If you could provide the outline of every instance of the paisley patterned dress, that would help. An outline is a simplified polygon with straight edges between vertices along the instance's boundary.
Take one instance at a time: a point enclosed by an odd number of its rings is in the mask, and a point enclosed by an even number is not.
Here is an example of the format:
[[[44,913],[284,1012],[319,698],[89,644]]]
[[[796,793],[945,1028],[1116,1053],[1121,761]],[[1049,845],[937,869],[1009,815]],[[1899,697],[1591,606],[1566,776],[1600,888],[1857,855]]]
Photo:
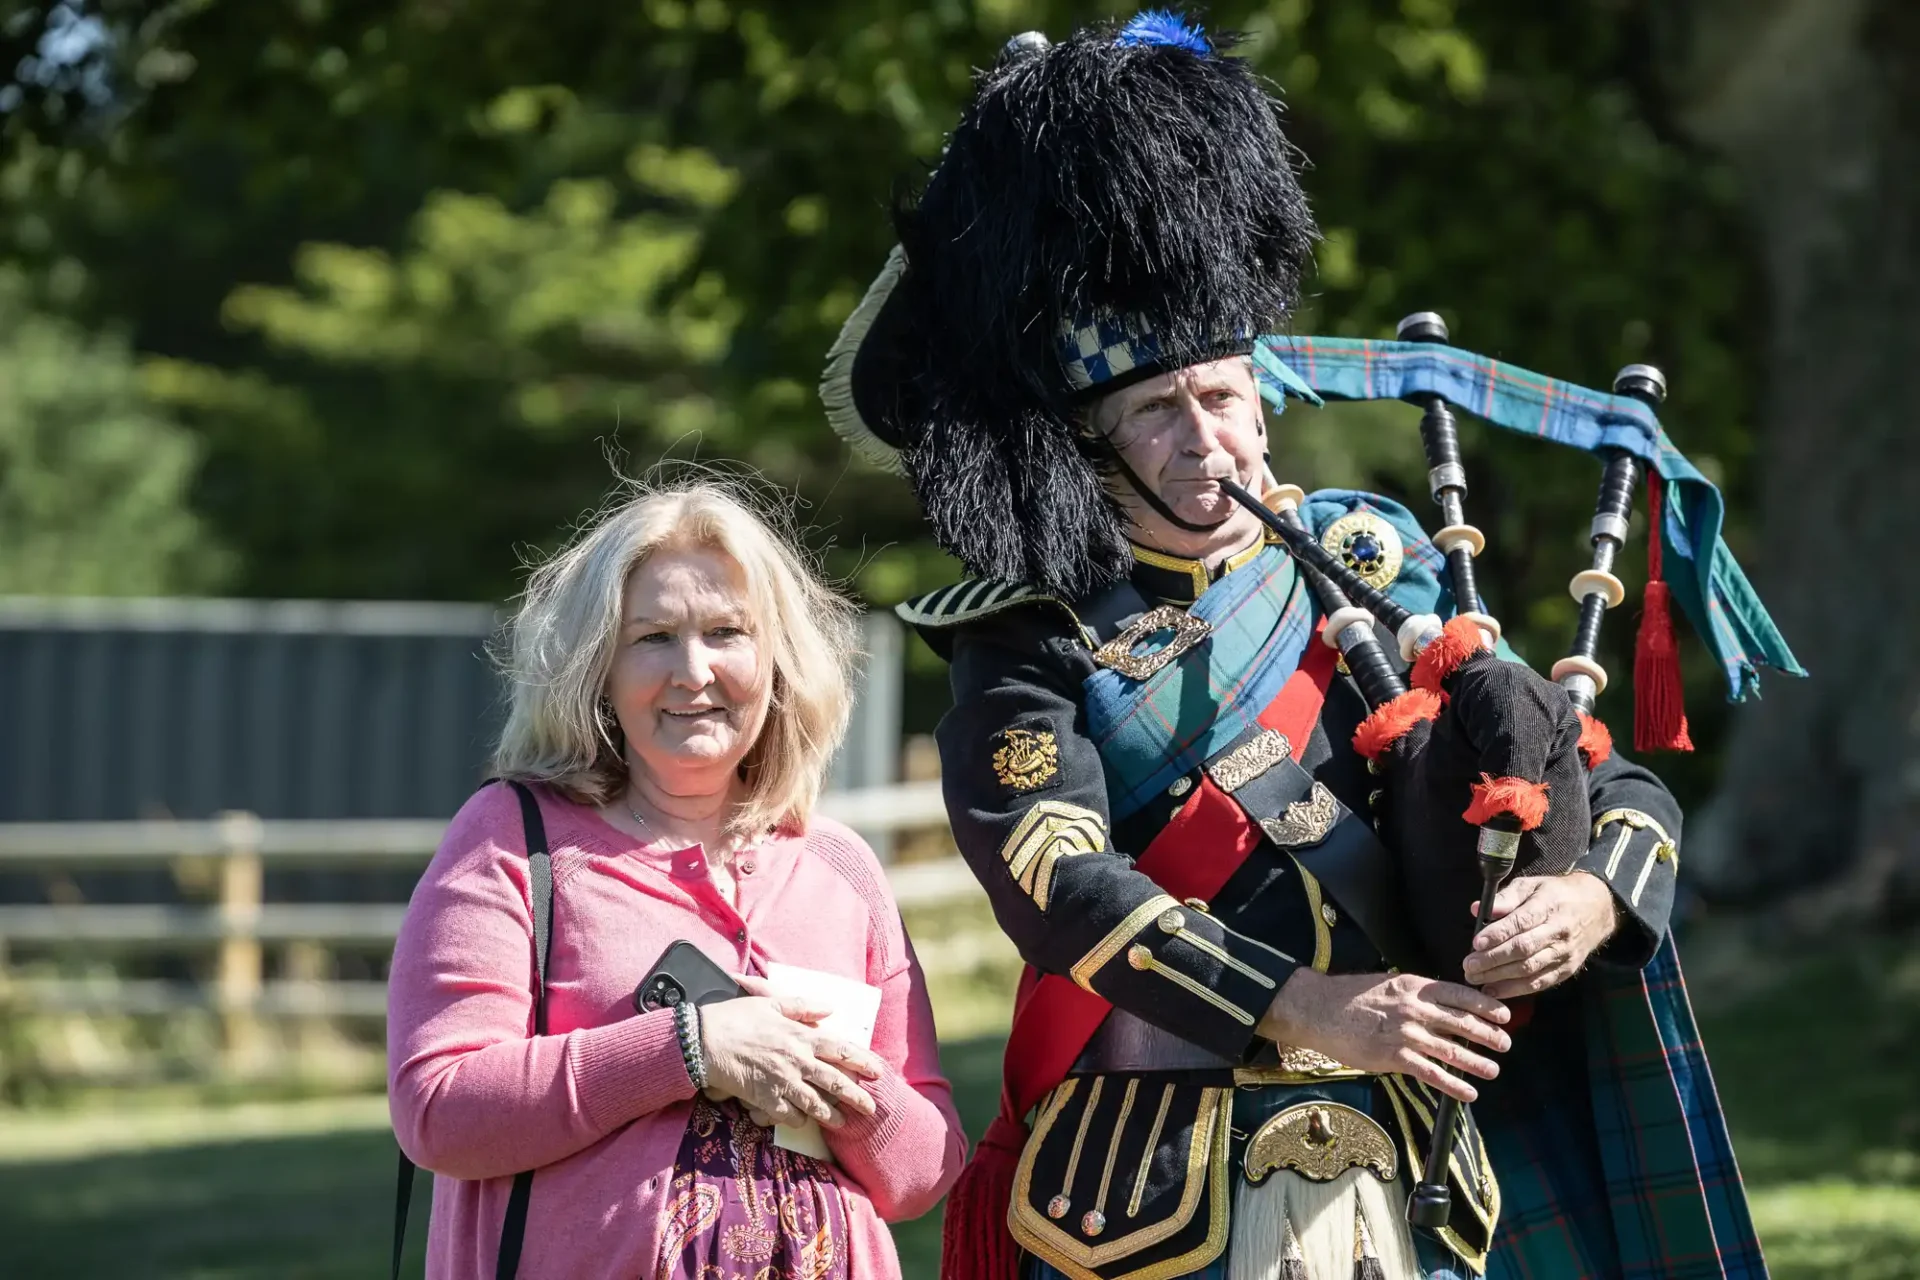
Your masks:
[[[752,1123],[734,1099],[716,1103],[697,1096],[676,1163],[670,1192],[658,1280],[850,1280],[849,1233],[844,1193],[825,1162],[775,1146],[771,1130]]]

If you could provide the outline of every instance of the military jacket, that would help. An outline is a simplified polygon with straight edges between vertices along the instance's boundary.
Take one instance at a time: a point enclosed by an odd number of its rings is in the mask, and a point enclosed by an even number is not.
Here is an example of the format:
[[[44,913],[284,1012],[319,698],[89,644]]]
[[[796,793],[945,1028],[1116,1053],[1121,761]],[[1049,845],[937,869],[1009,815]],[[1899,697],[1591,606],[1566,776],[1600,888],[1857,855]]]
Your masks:
[[[1351,741],[1368,709],[1351,677],[1334,676],[1304,744],[1286,738],[1286,761],[1257,766],[1258,784],[1222,781],[1251,739],[1242,734],[1187,773],[1156,772],[1151,799],[1133,782],[1121,807],[1092,732],[1090,681],[1131,648],[1102,649],[1155,605],[1184,610],[1228,573],[1270,574],[1274,559],[1259,542],[1216,568],[1136,548],[1132,579],[1090,601],[1061,601],[1013,583],[961,582],[899,608],[951,665],[954,704],[937,729],[948,814],[956,841],[1025,962],[1078,984],[1112,1005],[1061,1082],[1039,1102],[1017,1175],[1009,1221],[1019,1242],[1071,1276],[1092,1280],[1193,1273],[1227,1245],[1233,1168],[1258,1181],[1265,1137],[1305,1114],[1355,1116],[1341,1149],[1389,1181],[1430,1147],[1438,1096],[1418,1080],[1371,1076],[1302,1047],[1271,1044],[1257,1033],[1266,1008],[1300,964],[1328,973],[1380,973],[1405,942],[1370,936],[1356,919],[1383,919],[1366,895],[1397,892],[1390,857],[1358,876],[1346,858],[1363,854],[1366,822],[1386,795]],[[1615,756],[1587,775],[1597,829],[1578,865],[1608,881],[1623,916],[1600,961],[1643,965],[1667,930],[1679,813],[1656,777]],[[1238,802],[1277,773],[1344,808],[1345,838],[1318,833],[1286,847],[1278,809],[1246,808],[1264,835],[1210,900],[1177,900],[1135,865],[1142,852],[1179,856],[1187,828],[1156,847],[1169,823],[1202,797],[1202,771]],[[1314,531],[1416,612],[1453,612],[1437,574],[1442,560],[1402,507],[1371,495],[1323,492],[1305,507]],[[1474,1270],[1484,1267],[1500,1210],[1499,1184],[1469,1114],[1452,1147],[1453,1217],[1437,1236]],[[1220,686],[1185,682],[1177,711],[1157,703],[1138,714],[1219,717],[1218,708],[1187,708],[1185,691]],[[1336,895],[1309,871],[1309,863],[1343,886]]]
[[[1224,1058],[1245,1059],[1259,1047],[1252,1029],[1294,968],[1304,964],[1332,973],[1381,971],[1380,952],[1306,873],[1284,856],[1249,857],[1214,900],[1186,912],[1185,938],[1166,933],[1146,908],[1165,896],[1132,863],[1181,808],[1199,773],[1174,780],[1164,798],[1114,827],[1102,765],[1087,733],[1081,689],[1096,669],[1094,651],[1133,618],[1092,619],[1090,611],[1016,587],[962,582],[901,606],[900,612],[950,663],[954,706],[937,728],[945,795],[956,843],[987,893],[997,920],[1024,959],[1043,972],[1066,975],[1127,1013]],[[1577,868],[1600,876],[1613,888],[1621,926],[1596,961],[1640,966],[1650,959],[1664,934],[1673,898],[1680,820],[1678,806],[1656,776],[1616,754],[1589,774],[1594,827],[1590,849]],[[1350,677],[1335,677],[1300,764],[1356,814],[1378,803],[1378,783],[1350,741],[1367,708]],[[1210,574],[1203,565],[1137,547],[1131,582],[1147,600],[1184,604],[1250,557],[1232,557]],[[1343,505],[1409,527],[1405,509],[1384,499],[1356,494]],[[1143,969],[1127,959],[1135,944],[1148,947],[1158,964]],[[1416,527],[1404,554],[1409,561],[1422,550]]]

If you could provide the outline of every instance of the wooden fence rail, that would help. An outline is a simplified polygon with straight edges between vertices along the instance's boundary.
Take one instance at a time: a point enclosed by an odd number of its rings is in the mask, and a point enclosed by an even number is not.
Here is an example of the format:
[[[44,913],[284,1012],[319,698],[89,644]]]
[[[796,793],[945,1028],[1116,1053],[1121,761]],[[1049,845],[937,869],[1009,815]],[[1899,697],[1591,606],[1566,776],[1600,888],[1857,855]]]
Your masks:
[[[258,1040],[258,1021],[265,1018],[377,1018],[385,1015],[384,983],[321,980],[325,951],[390,949],[406,909],[400,904],[267,903],[263,899],[265,866],[424,865],[446,828],[444,821],[266,821],[247,813],[228,813],[212,821],[0,824],[0,871],[52,871],[85,866],[124,866],[201,859],[217,862],[216,901],[207,905],[149,904],[126,905],[60,904],[0,905],[0,1004],[71,1013],[163,1015],[197,1008],[219,1013],[230,1057],[245,1058]],[[113,979],[8,977],[6,963],[10,944],[59,953],[71,944],[94,956],[136,952],[215,953],[211,980],[203,984]],[[938,782],[921,782],[827,794],[820,811],[872,835],[945,826],[946,819]],[[939,906],[979,893],[970,873],[956,857],[887,867],[895,897],[904,908]],[[286,946],[290,980],[266,982],[263,945]],[[925,961],[937,968],[938,948]]]

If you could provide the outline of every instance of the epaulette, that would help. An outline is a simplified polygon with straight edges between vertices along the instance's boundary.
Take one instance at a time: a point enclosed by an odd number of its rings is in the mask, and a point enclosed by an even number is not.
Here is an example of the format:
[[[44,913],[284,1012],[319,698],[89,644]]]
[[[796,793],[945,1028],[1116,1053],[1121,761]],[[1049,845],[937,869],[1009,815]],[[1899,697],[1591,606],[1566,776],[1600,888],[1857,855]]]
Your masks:
[[[966,579],[895,605],[895,614],[917,628],[938,629],[955,626],[1024,606],[1049,606],[1063,611],[1079,630],[1086,631],[1073,608],[1065,600],[1030,585],[990,579]]]

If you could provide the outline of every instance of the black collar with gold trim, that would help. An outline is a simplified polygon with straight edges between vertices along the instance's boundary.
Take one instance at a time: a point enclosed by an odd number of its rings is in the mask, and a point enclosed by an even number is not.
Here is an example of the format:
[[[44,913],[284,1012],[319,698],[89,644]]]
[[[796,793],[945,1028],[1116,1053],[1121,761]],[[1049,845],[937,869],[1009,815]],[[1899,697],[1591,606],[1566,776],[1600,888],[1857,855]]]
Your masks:
[[[1208,587],[1226,574],[1249,563],[1263,547],[1279,540],[1270,533],[1246,548],[1226,558],[1210,571],[1203,561],[1173,556],[1138,544],[1131,544],[1134,564],[1129,576],[1133,584],[1149,599],[1178,604],[1191,604]]]

